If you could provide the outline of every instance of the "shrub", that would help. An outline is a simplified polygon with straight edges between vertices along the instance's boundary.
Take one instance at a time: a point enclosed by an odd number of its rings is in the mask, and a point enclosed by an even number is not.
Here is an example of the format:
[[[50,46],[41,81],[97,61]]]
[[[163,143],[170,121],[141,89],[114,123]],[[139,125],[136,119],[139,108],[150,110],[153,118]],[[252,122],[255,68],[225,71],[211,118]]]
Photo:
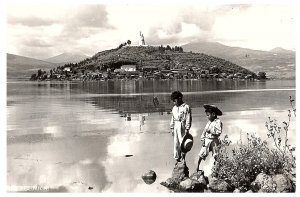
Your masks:
[[[220,153],[216,158],[216,162],[213,168],[213,176],[226,181],[230,184],[236,188],[243,187],[249,187],[252,181],[254,181],[256,177],[259,173],[264,172],[270,174],[281,168],[276,168],[281,165],[280,160],[273,160],[273,154],[267,146],[267,142],[262,140],[258,137],[251,135],[247,134],[247,144],[238,144],[233,146],[229,146],[228,142],[226,145],[226,137],[222,142],[220,148]],[[277,162],[275,165],[273,161]]]
[[[226,181],[236,188],[245,188],[249,189],[251,182],[253,182],[258,174],[262,172],[269,175],[280,174],[289,174],[296,166],[294,153],[296,147],[291,147],[288,143],[287,134],[289,127],[291,116],[291,112],[289,109],[288,118],[288,122],[283,122],[284,138],[280,137],[282,130],[277,124],[277,121],[270,118],[266,124],[268,129],[267,136],[273,140],[274,146],[269,145],[267,141],[263,141],[258,137],[253,134],[247,134],[247,139],[246,143],[231,145],[231,142],[226,135],[219,146],[219,154],[215,157],[216,161],[212,170],[212,176]],[[291,96],[290,101],[295,115],[296,115],[296,111],[293,106]]]
[[[294,106],[294,101],[290,95],[290,102],[292,109],[293,110],[288,110],[288,121],[283,121],[282,123],[283,127],[279,126],[276,119],[272,119],[269,117],[267,122],[266,123],[266,127],[268,131],[267,134],[268,138],[271,138],[276,149],[276,152],[284,162],[284,169],[285,173],[288,173],[296,167],[296,158],[293,154],[294,150],[295,152],[295,147],[292,147],[288,142],[288,134],[289,128],[291,121],[292,112],[293,111],[294,116],[296,117],[296,110]]]

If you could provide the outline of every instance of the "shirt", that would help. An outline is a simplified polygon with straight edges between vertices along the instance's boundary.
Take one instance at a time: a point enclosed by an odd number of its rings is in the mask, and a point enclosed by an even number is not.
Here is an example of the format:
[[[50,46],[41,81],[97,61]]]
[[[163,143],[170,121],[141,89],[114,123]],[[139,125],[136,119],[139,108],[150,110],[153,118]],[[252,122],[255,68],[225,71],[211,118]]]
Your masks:
[[[173,130],[174,126],[175,121],[178,121],[184,124],[186,130],[189,130],[191,126],[192,122],[191,108],[186,104],[184,103],[179,106],[174,106],[172,110],[172,116],[170,126],[171,130],[172,128]]]
[[[201,136],[201,140],[205,139],[206,138],[212,139],[217,138],[221,135],[222,131],[223,125],[220,119],[217,118],[213,121],[208,121],[203,131]]]

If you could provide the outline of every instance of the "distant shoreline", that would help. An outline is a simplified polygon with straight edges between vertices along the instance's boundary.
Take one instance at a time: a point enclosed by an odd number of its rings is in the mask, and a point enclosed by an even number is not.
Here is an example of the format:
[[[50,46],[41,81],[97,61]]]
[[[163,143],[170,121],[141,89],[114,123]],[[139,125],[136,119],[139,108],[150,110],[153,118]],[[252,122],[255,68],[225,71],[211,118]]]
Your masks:
[[[287,80],[292,81],[292,80],[296,81],[296,79],[294,78],[272,78],[257,80],[259,79],[237,79],[239,78],[232,79],[220,78],[204,79],[206,78],[198,79],[147,79],[143,78],[137,79],[116,79],[96,80],[31,80],[27,78],[7,78],[7,82],[10,81],[19,81],[38,82],[96,82],[115,81],[253,81],[259,82],[268,81],[285,81]]]

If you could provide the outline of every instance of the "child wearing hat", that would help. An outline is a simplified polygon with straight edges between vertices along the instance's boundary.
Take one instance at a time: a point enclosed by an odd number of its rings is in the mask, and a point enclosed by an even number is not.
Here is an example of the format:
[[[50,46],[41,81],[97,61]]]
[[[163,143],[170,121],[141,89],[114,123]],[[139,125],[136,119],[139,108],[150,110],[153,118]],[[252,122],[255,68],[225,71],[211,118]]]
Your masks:
[[[192,121],[191,108],[187,104],[183,102],[183,96],[181,92],[179,91],[174,91],[171,95],[171,100],[173,101],[174,105],[173,109],[172,110],[172,116],[170,126],[172,133],[174,137],[174,158],[178,161],[176,162],[182,161],[180,160],[185,161],[185,152],[181,150],[181,144],[185,135],[189,133],[189,129],[191,128]]]
[[[208,121],[203,131],[201,136],[201,140],[203,143],[202,147],[200,150],[199,154],[198,165],[196,171],[199,171],[201,161],[206,159],[207,155],[208,156],[209,152],[212,152],[213,157],[215,158],[218,152],[218,146],[220,143],[219,135],[220,136],[222,132],[223,125],[221,121],[221,120],[217,117],[222,115],[221,109],[220,111],[217,106],[213,105],[209,105],[205,104],[204,106],[206,115],[208,119]]]

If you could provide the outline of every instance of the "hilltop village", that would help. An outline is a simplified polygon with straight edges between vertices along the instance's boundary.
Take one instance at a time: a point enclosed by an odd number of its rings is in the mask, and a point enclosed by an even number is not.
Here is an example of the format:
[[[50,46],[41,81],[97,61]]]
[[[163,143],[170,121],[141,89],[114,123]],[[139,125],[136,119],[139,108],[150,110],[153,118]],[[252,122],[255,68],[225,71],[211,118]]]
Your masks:
[[[39,69],[37,73],[32,74],[30,80],[41,80],[39,81],[50,80],[91,81],[115,79],[120,80],[125,79],[127,80],[150,79],[240,79],[245,80],[266,79],[266,72],[254,73],[242,67],[223,59],[201,53],[184,52],[182,48],[178,46],[172,47],[168,45],[155,47],[146,45],[143,35],[140,32],[140,38],[139,45],[131,45],[131,41],[129,40],[119,45],[117,48],[100,52],[91,57],[76,63],[69,63],[47,71]]]

